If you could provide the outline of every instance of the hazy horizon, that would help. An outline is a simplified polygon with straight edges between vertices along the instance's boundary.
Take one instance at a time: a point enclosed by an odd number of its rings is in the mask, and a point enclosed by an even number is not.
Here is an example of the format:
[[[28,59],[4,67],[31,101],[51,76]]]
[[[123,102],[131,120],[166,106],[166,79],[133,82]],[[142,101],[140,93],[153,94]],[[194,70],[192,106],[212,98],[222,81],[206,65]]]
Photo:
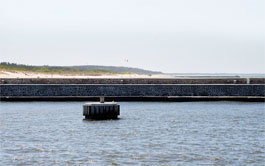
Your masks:
[[[137,0],[133,1],[123,0],[117,0],[109,1],[105,0],[93,1],[78,0],[74,1],[66,0],[48,0],[44,1],[36,0],[0,0],[0,61],[20,64],[39,65],[62,66],[86,65],[121,66],[138,68],[169,73],[265,73],[264,35],[264,0],[189,0],[185,1],[167,0]]]

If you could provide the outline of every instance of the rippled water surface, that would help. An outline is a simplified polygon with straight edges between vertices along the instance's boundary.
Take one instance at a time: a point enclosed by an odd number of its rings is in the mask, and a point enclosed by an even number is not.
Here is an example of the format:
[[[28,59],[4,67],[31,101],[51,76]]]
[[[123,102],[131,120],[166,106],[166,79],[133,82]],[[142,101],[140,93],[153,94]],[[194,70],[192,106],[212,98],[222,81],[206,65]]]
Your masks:
[[[264,103],[228,102],[184,102],[166,103],[168,102],[154,103],[148,102],[142,103],[138,102],[132,103],[121,102],[121,115],[119,120],[95,121],[91,121],[83,120],[82,111],[83,102],[0,102],[0,159],[1,165],[122,165],[241,165],[265,165],[265,112]]]

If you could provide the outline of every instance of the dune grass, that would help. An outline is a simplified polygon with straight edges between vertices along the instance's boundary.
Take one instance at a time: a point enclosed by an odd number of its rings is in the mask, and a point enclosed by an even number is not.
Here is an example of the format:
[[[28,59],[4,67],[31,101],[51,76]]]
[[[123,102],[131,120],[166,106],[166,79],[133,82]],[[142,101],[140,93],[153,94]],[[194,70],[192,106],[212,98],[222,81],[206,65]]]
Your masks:
[[[84,70],[68,67],[59,67],[41,66],[33,66],[16,64],[12,63],[7,63],[4,62],[0,63],[0,71],[18,72],[35,73],[51,74],[66,75],[79,75],[83,76],[88,75],[98,76],[103,75],[124,74],[131,74],[133,73],[125,72],[117,72],[108,70],[98,69],[84,69]]]

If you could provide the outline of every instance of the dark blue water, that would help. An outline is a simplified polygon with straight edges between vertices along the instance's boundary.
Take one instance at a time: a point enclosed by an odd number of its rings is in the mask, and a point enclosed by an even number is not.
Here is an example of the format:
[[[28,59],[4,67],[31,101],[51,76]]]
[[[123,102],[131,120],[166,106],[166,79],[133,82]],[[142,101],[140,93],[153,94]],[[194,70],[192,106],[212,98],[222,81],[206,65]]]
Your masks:
[[[230,102],[184,102],[166,103],[168,102],[154,103],[149,102],[145,103],[136,102],[134,103],[119,103],[121,106],[121,115],[119,120],[97,121],[91,121],[83,120],[82,111],[82,106],[83,102],[0,102],[0,165],[149,165],[265,165],[265,110],[264,103]]]

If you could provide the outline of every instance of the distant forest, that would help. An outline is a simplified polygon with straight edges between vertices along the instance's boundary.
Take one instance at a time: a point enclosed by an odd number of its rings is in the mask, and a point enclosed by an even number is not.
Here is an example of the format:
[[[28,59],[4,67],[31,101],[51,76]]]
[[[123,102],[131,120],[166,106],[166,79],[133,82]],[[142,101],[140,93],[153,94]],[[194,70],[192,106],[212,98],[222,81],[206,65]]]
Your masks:
[[[0,65],[0,70],[10,71],[14,71],[37,72],[46,73],[67,74],[95,74],[134,74],[132,73],[139,74],[161,74],[161,72],[158,72],[152,71],[136,68],[125,67],[105,66],[88,65],[80,66],[50,66],[46,65],[42,66],[36,66],[20,64],[5,62],[1,62]]]

